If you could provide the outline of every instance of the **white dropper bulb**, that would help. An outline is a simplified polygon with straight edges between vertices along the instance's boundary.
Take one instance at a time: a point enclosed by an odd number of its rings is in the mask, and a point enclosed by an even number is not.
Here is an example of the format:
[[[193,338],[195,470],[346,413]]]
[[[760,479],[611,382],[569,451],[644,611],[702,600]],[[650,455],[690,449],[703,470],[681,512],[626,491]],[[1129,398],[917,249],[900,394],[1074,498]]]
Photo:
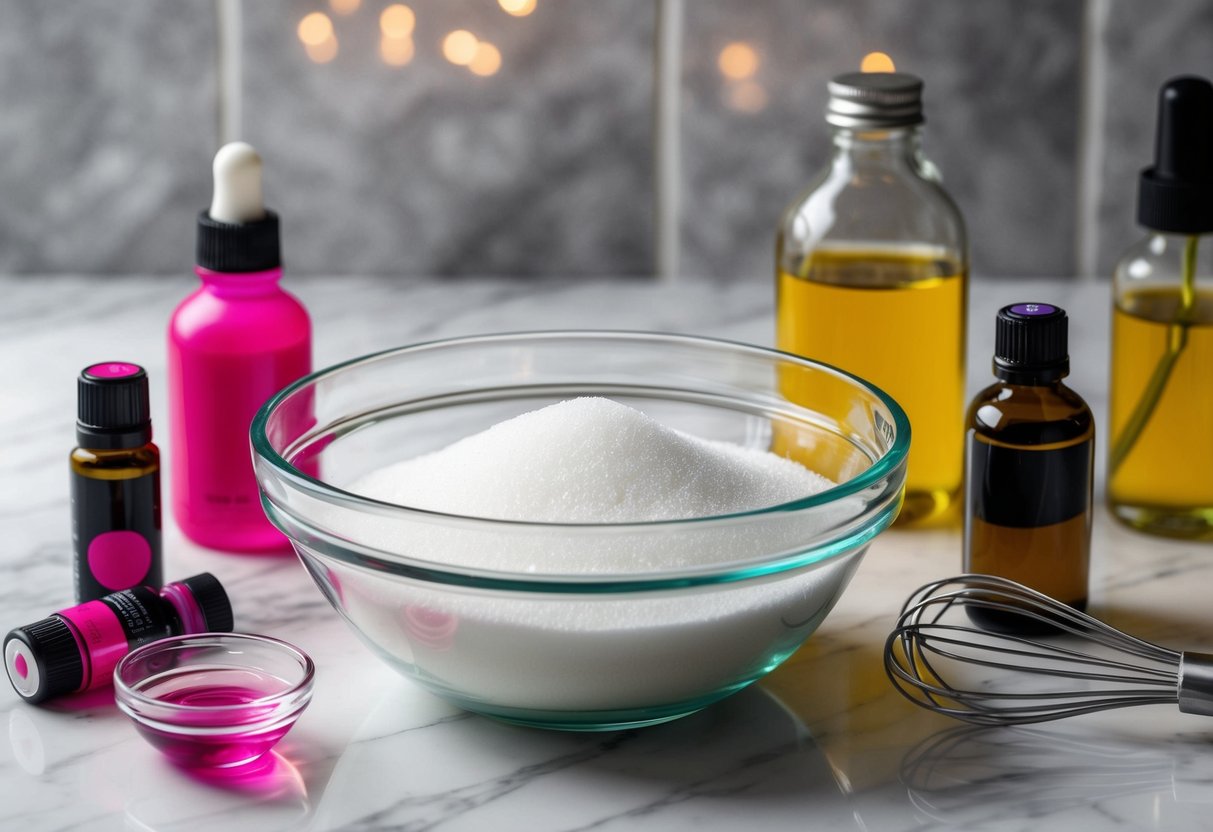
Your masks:
[[[221,147],[214,158],[213,167],[214,191],[209,213],[212,220],[228,223],[246,223],[263,219],[266,215],[262,194],[262,159],[252,146],[244,142],[232,142]]]

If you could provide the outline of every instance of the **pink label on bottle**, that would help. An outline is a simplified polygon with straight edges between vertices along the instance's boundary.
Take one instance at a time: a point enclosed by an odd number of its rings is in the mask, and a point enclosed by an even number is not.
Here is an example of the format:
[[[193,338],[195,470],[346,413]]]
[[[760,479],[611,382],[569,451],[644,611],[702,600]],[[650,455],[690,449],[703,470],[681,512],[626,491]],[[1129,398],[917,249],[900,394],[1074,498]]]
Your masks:
[[[72,624],[81,641],[84,653],[82,657],[86,671],[86,680],[81,689],[85,690],[110,684],[110,677],[119,660],[128,652],[129,647],[125,632],[116,614],[102,601],[91,601],[57,613]],[[87,672],[91,665],[91,673]]]
[[[118,530],[103,533],[97,536],[89,543],[87,551],[88,566],[93,577],[104,587],[113,591],[125,589],[142,584],[151,565],[153,555],[150,543],[141,535],[134,531]]]
[[[107,362],[87,367],[84,373],[95,378],[123,378],[136,375],[141,369],[138,365],[122,362]]]

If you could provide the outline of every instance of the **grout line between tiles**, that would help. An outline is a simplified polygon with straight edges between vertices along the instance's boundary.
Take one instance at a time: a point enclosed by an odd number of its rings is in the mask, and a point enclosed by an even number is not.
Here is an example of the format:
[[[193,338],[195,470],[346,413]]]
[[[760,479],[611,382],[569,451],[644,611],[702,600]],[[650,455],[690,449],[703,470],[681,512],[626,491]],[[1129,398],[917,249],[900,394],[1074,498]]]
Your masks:
[[[1077,147],[1077,184],[1075,245],[1077,270],[1080,281],[1094,282],[1099,272],[1099,215],[1102,192],[1102,169],[1106,151],[1104,131],[1106,116],[1107,77],[1105,32],[1110,11],[1111,0],[1086,0],[1084,5],[1081,53],[1079,129]]]
[[[681,160],[681,63],[684,13],[684,0],[657,0],[654,51],[654,126],[655,274],[662,283],[673,283],[678,279],[680,267],[681,225],[680,216]]]
[[[243,9],[242,0],[215,0],[217,27],[216,56],[217,60],[217,137],[219,146],[240,138],[243,132],[242,117],[242,84],[243,80],[242,51]]]

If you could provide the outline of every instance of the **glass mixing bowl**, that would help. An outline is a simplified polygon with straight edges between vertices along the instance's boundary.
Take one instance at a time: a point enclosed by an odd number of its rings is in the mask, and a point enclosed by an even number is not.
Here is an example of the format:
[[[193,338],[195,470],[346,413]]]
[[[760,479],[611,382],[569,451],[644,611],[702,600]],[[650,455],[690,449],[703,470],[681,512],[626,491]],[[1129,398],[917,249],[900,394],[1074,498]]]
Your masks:
[[[901,505],[910,426],[901,408],[879,389],[838,369],[772,350],[719,340],[664,334],[578,331],[507,334],[424,343],[356,359],[303,378],[266,403],[251,426],[255,465],[266,515],[285,533],[325,596],[374,652],[414,681],[463,708],[516,723],[560,729],[607,730],[656,723],[686,715],[745,687],[778,666],[816,629],[840,596],[872,539],[891,523]],[[703,437],[771,451],[799,460],[840,484],[824,492],[760,510],[682,520],[619,524],[526,523],[444,514],[380,502],[357,494],[357,480],[375,469],[432,451],[522,413],[577,396],[604,396],[637,408],[663,424]],[[783,388],[808,401],[789,402]]]

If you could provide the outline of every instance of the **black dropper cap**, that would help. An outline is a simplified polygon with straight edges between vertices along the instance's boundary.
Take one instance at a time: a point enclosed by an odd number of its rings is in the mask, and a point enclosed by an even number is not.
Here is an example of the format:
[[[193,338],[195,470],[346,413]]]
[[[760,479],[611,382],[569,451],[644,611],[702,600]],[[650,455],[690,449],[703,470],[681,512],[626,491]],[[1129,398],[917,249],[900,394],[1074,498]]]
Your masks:
[[[1160,90],[1158,108],[1154,166],[1142,170],[1139,183],[1138,224],[1153,230],[1184,234],[1198,234],[1213,231],[1213,85],[1208,80],[1191,75],[1170,79]]]
[[[92,449],[118,449],[139,447],[150,442],[152,436],[147,372],[138,365],[127,362],[103,362],[84,368],[78,379],[78,401],[77,442],[82,447]]]
[[[264,218],[255,221],[239,223],[220,222],[211,218],[208,210],[202,210],[199,215],[197,225],[196,262],[198,266],[213,271],[227,273],[244,273],[264,271],[281,267],[280,231],[278,214],[266,209]]]
[[[1063,378],[1069,373],[1068,338],[1068,321],[1065,311],[1059,307],[1043,303],[1020,303],[1003,307],[997,314],[993,370],[996,377],[1013,384],[1046,384]]]
[[[255,148],[243,142],[231,142],[218,149],[213,162],[214,197],[209,208],[200,212],[197,223],[196,264],[202,268],[221,273],[246,273],[267,271],[281,267],[280,225],[278,215],[265,209],[262,199],[262,160]]]

